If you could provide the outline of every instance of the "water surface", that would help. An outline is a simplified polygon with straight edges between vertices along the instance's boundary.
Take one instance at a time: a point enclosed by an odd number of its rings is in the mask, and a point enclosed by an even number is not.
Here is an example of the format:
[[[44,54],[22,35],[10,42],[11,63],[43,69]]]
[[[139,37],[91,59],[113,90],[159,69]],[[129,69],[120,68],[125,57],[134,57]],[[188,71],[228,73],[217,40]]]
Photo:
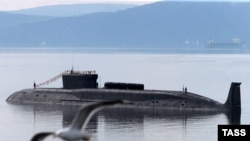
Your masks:
[[[0,125],[0,131],[3,139],[10,141],[19,140],[27,141],[36,133],[42,131],[52,131],[69,125],[78,107],[76,106],[50,105],[15,105],[6,103],[5,99],[14,92],[26,88],[32,88],[34,80],[37,83],[43,82],[60,73],[67,69],[73,68],[77,70],[95,70],[99,75],[98,82],[101,88],[107,81],[121,82],[144,83],[146,89],[175,90],[182,90],[183,85],[187,87],[189,91],[214,99],[222,103],[226,100],[231,82],[242,82],[241,88],[242,98],[242,113],[240,119],[240,124],[249,124],[250,120],[249,89],[250,84],[249,80],[250,72],[250,55],[246,54],[175,54],[141,53],[78,53],[74,52],[72,53],[14,52],[5,52],[0,54],[0,84],[1,88],[0,93],[0,112],[1,116]],[[168,140],[181,141],[208,141],[217,140],[217,124],[230,124],[230,117],[221,113],[211,114],[193,113],[180,111],[176,112],[167,110],[148,108],[141,109],[121,108],[116,109],[109,109],[99,112],[91,121],[87,128],[87,132],[91,133],[93,141],[122,141],[137,140],[146,141],[153,140],[162,141]],[[62,87],[62,82],[60,80],[45,87]],[[54,140],[50,138],[46,140]]]

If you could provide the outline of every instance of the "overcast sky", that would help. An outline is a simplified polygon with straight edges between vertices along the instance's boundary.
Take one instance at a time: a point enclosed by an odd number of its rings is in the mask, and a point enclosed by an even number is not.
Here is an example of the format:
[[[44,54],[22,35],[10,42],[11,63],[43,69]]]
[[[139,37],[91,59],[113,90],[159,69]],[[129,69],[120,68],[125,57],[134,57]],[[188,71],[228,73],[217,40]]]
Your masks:
[[[83,3],[113,3],[138,4],[145,4],[160,1],[164,1],[162,0],[0,0],[0,11],[10,10],[23,9],[33,7],[43,6],[46,5],[64,4]],[[193,1],[231,1],[235,2],[242,1],[250,1],[250,0],[190,0]],[[189,0],[178,0],[181,1],[191,1]],[[173,0],[171,1],[175,1],[177,0]],[[168,0],[164,0],[166,1]]]

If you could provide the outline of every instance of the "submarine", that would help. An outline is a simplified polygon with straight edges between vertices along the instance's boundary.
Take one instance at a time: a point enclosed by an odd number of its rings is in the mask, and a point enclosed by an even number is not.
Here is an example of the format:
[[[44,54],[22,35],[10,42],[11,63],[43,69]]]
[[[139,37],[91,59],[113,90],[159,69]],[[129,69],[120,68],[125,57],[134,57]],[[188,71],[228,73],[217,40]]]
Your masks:
[[[9,96],[6,100],[9,103],[32,104],[40,103],[45,104],[57,104],[74,105],[92,102],[109,100],[120,99],[129,100],[128,105],[140,107],[149,107],[169,109],[186,110],[213,111],[218,112],[241,111],[241,95],[240,88],[241,82],[231,82],[231,84],[227,98],[225,103],[221,103],[215,100],[184,90],[185,91],[163,90],[152,90],[144,89],[144,84],[131,83],[111,82],[106,82],[103,88],[98,88],[97,80],[98,76],[94,71],[76,71],[72,70],[70,71],[66,71],[55,78],[51,79],[54,80],[62,77],[63,88],[40,88],[41,84],[37,85],[34,85],[34,88],[29,88],[20,90],[15,92]]]

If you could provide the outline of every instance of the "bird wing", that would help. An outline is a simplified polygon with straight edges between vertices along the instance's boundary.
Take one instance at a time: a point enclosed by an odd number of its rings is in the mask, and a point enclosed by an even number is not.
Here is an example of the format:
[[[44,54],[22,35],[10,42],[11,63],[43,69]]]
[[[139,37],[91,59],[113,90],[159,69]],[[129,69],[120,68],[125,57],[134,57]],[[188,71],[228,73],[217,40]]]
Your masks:
[[[72,129],[81,130],[81,128],[85,128],[85,127],[89,121],[90,118],[98,111],[106,107],[112,106],[117,104],[121,104],[125,102],[122,100],[113,100],[111,101],[106,101],[93,103],[85,106],[82,106],[79,110],[75,116],[73,121],[69,128]]]
[[[38,133],[33,136],[31,140],[32,141],[41,141],[48,136],[54,134],[53,132],[40,132],[42,133]]]

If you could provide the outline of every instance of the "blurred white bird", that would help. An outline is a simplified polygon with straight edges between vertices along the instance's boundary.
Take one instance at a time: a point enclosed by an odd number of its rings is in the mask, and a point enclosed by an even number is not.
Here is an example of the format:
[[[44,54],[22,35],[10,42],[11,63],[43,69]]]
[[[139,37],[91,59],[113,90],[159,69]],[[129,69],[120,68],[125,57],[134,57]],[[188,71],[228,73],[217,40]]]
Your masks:
[[[123,104],[125,102],[122,100],[111,100],[113,101],[108,101],[92,103],[91,104],[80,107],[79,111],[77,113],[74,118],[72,123],[69,127],[58,130],[55,132],[43,132],[35,134],[32,138],[31,141],[41,141],[45,138],[50,135],[53,135],[54,137],[58,137],[64,140],[68,141],[85,140],[89,140],[90,136],[81,131],[82,127],[84,129],[88,123],[91,117],[98,111],[102,109],[107,107],[112,106],[119,104]]]

